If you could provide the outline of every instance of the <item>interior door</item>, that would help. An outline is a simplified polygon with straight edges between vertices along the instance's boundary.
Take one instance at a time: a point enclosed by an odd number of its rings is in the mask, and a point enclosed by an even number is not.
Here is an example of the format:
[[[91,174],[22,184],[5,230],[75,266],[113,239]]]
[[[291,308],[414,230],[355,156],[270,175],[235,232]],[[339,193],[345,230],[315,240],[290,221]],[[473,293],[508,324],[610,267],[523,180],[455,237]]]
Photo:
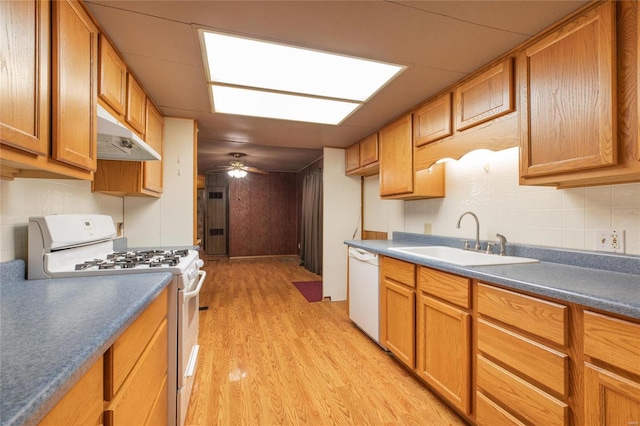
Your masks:
[[[228,189],[224,186],[214,186],[206,188],[206,223],[205,250],[207,255],[224,255],[228,254],[228,222],[227,217]]]

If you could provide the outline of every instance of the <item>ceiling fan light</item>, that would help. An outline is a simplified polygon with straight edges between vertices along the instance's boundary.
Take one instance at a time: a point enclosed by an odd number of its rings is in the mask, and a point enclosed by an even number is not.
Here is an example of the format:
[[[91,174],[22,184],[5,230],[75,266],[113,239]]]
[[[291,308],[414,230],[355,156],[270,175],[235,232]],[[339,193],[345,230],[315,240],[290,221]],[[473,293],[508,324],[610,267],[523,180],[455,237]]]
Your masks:
[[[229,176],[236,178],[242,178],[246,176],[247,174],[247,172],[243,170],[239,169],[232,169],[227,172]]]

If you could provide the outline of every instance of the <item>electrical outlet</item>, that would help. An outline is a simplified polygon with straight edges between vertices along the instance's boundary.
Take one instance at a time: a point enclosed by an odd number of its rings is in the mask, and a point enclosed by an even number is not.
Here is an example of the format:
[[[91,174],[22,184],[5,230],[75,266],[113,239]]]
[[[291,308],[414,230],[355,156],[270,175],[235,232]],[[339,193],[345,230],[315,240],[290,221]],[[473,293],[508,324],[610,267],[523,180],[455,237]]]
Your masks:
[[[432,232],[432,224],[430,223],[424,223],[424,234],[430,235]]]
[[[624,230],[596,230],[596,250],[601,251],[613,252],[620,253],[624,253],[625,249]]]

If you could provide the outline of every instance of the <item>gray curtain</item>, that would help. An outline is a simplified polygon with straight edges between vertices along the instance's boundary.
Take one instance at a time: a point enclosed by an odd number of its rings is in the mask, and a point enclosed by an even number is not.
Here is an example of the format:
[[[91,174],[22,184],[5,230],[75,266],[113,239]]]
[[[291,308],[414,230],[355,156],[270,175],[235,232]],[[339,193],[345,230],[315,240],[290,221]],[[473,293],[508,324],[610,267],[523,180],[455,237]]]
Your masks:
[[[301,255],[302,265],[311,272],[322,275],[322,230],[323,222],[322,199],[322,169],[315,169],[304,177],[302,196],[301,247]]]

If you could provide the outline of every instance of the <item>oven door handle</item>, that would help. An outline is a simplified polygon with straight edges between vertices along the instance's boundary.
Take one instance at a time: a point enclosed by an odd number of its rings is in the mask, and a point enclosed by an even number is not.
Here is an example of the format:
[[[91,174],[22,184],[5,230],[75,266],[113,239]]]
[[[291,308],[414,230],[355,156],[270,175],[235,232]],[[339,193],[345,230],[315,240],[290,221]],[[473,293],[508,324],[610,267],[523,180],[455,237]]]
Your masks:
[[[198,295],[202,287],[204,280],[206,276],[206,271],[202,270],[198,270],[198,275],[200,275],[199,281],[197,286],[193,291],[185,292],[184,292],[183,296],[185,301],[186,301]]]

